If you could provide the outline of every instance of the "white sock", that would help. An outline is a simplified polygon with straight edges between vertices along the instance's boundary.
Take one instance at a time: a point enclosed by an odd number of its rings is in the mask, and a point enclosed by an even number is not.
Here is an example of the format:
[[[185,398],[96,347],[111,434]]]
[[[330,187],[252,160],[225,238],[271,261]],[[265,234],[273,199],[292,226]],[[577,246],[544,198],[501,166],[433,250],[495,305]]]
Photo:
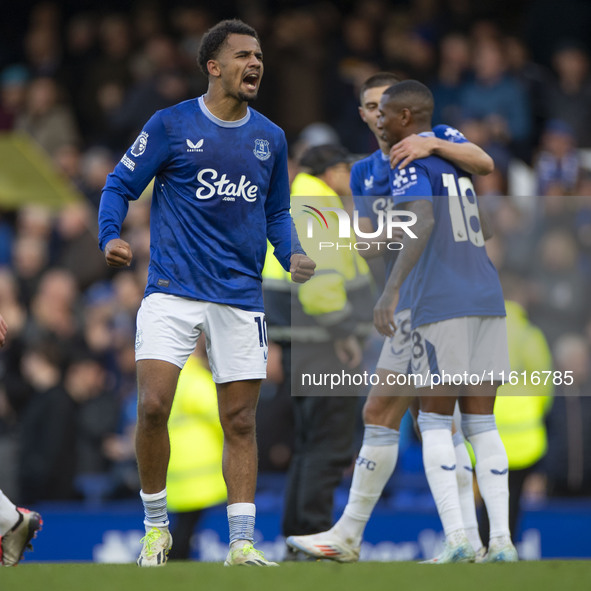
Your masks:
[[[508,465],[508,459],[501,439],[497,430],[493,415],[464,415],[464,431],[474,450],[476,458],[476,475],[481,495],[485,503],[490,523],[490,539],[498,537],[510,537],[509,526],[509,516]],[[474,417],[473,425],[466,428],[466,424],[471,425],[470,417]],[[485,427],[488,430],[482,431]]]
[[[233,549],[246,545],[254,541],[254,531],[256,512],[256,507],[254,503],[234,503],[227,506],[227,513],[229,526],[230,542],[230,547]]]
[[[140,496],[143,503],[145,516],[144,523],[147,532],[154,527],[163,528],[168,527],[169,521],[167,511],[167,493],[166,488],[157,493],[145,493],[140,490]]]
[[[473,472],[471,460],[461,432],[457,432],[453,435],[454,449],[456,460],[456,475],[462,518],[466,535],[475,552],[477,552],[483,546],[478,529],[473,486]]]
[[[334,532],[353,546],[360,546],[364,530],[373,510],[394,470],[397,461],[399,446],[399,431],[382,426],[374,425],[365,425],[364,440],[356,462],[347,504],[341,517],[332,528]]]
[[[456,460],[451,431],[451,416],[441,415],[434,413],[425,413],[420,410],[418,422],[423,442],[423,461],[426,475],[442,524],[447,541],[455,544],[465,535],[456,476]]]
[[[4,535],[17,523],[19,516],[16,507],[0,489],[0,536]]]

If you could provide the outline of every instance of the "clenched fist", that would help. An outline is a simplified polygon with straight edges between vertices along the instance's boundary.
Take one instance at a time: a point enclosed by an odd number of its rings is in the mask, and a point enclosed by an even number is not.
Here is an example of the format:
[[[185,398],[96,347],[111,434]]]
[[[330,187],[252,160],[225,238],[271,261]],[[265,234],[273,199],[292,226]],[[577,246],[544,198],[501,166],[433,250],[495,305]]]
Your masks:
[[[112,267],[119,267],[130,266],[133,257],[130,245],[125,241],[121,239],[111,239],[104,248],[104,253],[107,264]]]
[[[316,263],[306,255],[297,253],[292,255],[290,261],[290,271],[292,280],[297,283],[304,283],[310,279],[314,274],[314,270],[316,266]]]

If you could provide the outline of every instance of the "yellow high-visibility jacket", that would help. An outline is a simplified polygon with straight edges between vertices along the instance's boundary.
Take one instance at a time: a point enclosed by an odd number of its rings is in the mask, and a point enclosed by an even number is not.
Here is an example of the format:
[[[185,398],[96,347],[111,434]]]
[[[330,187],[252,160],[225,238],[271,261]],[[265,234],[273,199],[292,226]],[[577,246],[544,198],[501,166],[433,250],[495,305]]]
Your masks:
[[[297,200],[292,200],[292,214],[300,241],[308,256],[316,262],[315,275],[305,284],[292,283],[289,275],[268,251],[263,274],[263,285],[267,318],[270,338],[277,340],[278,335],[291,340],[321,342],[353,334],[364,336],[370,333],[373,310],[372,281],[368,265],[352,246],[355,241],[351,230],[351,239],[339,238],[336,213],[324,212],[329,227],[314,228],[315,233],[311,238],[307,237],[309,214],[301,205],[305,204],[315,208],[329,207],[344,209],[340,197],[325,183],[317,177],[300,172],[292,182],[291,193]],[[352,248],[320,248],[320,241],[338,243]],[[286,300],[291,297],[291,306],[286,306]],[[283,314],[277,313],[282,306]]]
[[[174,512],[191,511],[207,507],[223,502],[227,496],[226,488],[222,473],[223,432],[219,420],[216,389],[210,372],[199,358],[191,354],[180,375],[168,424],[171,451],[167,479],[167,499],[170,510]]]
[[[531,380],[532,372],[541,372],[545,370],[552,370],[552,359],[549,347],[541,330],[531,324],[523,307],[512,301],[506,301],[508,341],[511,370],[520,374],[519,384],[505,384],[498,389],[494,412],[498,429],[508,456],[510,469],[516,470],[526,468],[536,463],[545,455],[547,448],[547,436],[544,419],[552,403],[553,386],[552,379],[541,373],[541,384],[533,385]],[[527,376],[525,381],[520,375],[525,371]]]

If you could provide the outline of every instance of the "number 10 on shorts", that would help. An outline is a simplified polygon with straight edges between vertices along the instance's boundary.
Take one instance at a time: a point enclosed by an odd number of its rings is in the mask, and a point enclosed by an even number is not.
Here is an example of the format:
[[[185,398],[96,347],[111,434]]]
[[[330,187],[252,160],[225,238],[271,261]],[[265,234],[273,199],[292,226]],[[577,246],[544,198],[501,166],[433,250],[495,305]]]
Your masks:
[[[267,338],[267,329],[266,318],[263,316],[258,316],[253,319],[257,325],[258,329],[260,347],[267,347],[268,343]]]

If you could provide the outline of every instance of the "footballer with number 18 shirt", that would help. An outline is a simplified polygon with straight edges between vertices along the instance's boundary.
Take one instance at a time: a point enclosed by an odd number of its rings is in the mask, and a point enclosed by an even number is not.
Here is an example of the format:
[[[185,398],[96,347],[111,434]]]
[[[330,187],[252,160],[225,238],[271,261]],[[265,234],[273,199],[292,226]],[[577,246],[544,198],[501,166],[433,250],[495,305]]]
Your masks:
[[[497,429],[493,412],[496,389],[509,367],[504,301],[498,274],[486,253],[476,194],[469,176],[451,163],[436,156],[419,159],[402,171],[398,166],[389,173],[395,206],[409,210],[417,216],[416,239],[406,241],[374,310],[374,322],[381,335],[392,336],[396,328],[393,317],[402,284],[410,276],[412,349],[411,370],[424,378],[416,387],[431,385],[430,393],[421,397],[418,424],[422,436],[425,472],[440,515],[446,538],[444,553],[435,562],[469,562],[475,559],[474,550],[466,537],[458,493],[454,447],[451,432],[454,407],[458,395],[456,383],[449,380],[449,376],[464,376],[460,403],[462,430],[473,448],[476,459],[475,471],[480,491],[491,519],[490,537],[485,562],[513,562],[519,558],[510,538],[508,518],[508,460]],[[407,80],[386,90],[381,98],[378,125],[386,139],[393,143],[411,134],[428,131],[433,111],[433,97],[429,89],[418,81]],[[491,376],[477,386],[468,376]]]

